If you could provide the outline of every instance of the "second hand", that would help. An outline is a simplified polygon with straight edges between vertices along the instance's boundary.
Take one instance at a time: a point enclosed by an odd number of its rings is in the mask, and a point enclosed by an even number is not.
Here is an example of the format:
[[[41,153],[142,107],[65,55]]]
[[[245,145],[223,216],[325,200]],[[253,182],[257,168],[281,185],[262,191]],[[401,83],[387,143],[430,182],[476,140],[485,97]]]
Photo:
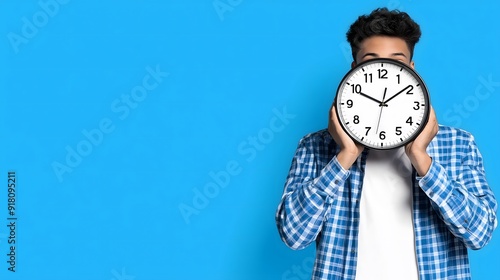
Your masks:
[[[387,106],[385,104],[385,99],[387,90],[387,86],[384,91],[383,98],[381,104],[379,106],[381,107],[378,120],[376,131],[376,134],[378,134],[379,127],[382,113],[383,107]]]

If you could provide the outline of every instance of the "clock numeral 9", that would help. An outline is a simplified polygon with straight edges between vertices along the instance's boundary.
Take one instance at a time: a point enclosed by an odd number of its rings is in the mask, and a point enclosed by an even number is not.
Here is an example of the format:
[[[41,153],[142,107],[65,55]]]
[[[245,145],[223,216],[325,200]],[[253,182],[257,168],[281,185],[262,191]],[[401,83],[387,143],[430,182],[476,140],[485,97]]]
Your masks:
[[[359,116],[357,115],[355,115],[353,119],[354,124],[359,124],[360,120],[359,122]]]
[[[350,98],[348,101],[347,99],[347,108],[352,108],[353,106],[353,102]]]

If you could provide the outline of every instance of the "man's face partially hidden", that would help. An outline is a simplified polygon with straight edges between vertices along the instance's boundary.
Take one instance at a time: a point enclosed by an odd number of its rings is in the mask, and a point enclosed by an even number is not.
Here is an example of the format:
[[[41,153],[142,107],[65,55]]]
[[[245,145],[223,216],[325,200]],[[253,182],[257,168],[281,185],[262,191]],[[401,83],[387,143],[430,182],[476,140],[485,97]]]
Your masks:
[[[398,60],[414,68],[414,63],[411,59],[410,55],[410,51],[406,43],[403,39],[395,37],[383,36],[372,36],[362,41],[360,48],[356,56],[356,60],[352,63],[351,67],[354,67],[358,64],[364,61],[376,58],[388,58]]]

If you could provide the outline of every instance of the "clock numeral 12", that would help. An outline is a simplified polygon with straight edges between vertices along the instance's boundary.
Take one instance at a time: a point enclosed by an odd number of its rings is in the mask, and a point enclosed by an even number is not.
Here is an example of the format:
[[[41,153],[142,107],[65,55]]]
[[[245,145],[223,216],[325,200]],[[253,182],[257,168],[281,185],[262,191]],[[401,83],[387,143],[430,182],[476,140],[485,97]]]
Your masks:
[[[377,72],[378,70],[378,75],[379,79],[387,79],[387,77],[388,71],[385,69],[378,69]]]

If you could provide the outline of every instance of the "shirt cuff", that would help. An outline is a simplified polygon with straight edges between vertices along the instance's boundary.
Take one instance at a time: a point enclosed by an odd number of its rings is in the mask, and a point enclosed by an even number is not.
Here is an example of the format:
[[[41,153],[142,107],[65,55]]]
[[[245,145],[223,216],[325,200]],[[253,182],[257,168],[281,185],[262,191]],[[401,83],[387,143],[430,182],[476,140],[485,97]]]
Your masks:
[[[350,172],[342,167],[338,161],[337,157],[335,155],[330,162],[326,165],[320,173],[319,177],[316,178],[315,184],[319,191],[323,191],[330,197],[334,196],[337,192],[339,187],[344,185],[346,181],[350,174]]]
[[[432,159],[431,165],[426,175],[422,177],[418,176],[416,178],[417,181],[422,190],[426,193],[428,197],[438,205],[440,205],[448,199],[453,192],[453,188],[445,187],[448,186],[446,170]]]

